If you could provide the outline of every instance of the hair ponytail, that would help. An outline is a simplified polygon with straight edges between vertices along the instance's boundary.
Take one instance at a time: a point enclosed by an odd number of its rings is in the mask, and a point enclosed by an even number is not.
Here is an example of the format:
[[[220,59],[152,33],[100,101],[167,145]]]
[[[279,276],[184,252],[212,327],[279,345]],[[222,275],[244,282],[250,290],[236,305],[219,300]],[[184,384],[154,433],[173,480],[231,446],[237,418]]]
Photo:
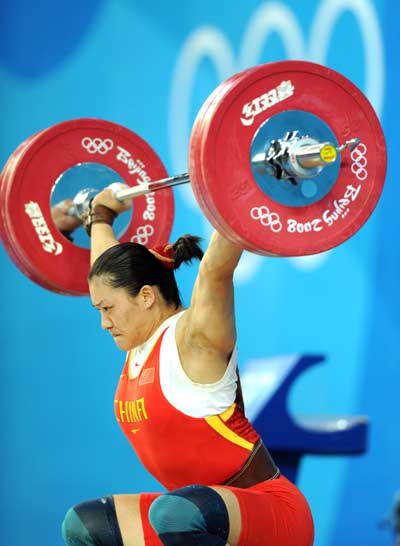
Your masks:
[[[199,245],[201,238],[187,234],[182,236],[173,244],[173,248],[175,252],[174,260],[175,262],[174,268],[177,269],[183,263],[191,263],[194,258],[201,260],[203,256],[203,252]]]

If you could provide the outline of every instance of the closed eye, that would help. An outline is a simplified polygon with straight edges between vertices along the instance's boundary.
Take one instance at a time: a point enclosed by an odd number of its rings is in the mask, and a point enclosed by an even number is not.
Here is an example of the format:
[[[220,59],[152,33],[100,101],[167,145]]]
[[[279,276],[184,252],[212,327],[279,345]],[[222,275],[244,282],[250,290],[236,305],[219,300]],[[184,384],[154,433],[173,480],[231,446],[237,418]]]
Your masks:
[[[97,305],[92,305],[95,309],[99,311],[103,311],[108,312],[111,308],[112,310],[112,306],[103,306],[101,307]]]

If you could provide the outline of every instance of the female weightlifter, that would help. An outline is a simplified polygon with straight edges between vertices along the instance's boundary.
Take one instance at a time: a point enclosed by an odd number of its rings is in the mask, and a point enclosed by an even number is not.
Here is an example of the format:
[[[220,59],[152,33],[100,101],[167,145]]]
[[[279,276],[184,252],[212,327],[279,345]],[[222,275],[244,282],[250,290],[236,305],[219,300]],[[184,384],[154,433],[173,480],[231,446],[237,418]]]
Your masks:
[[[120,349],[128,353],[115,396],[115,413],[118,422],[145,467],[166,488],[164,493],[119,494],[77,504],[68,511],[62,526],[63,537],[67,546],[176,546],[313,546],[313,523],[309,507],[302,493],[280,473],[257,432],[245,417],[237,366],[233,278],[242,250],[215,232],[203,257],[197,237],[183,236],[174,243],[150,249],[135,243],[118,243],[112,229],[113,218],[130,206],[115,199],[109,188],[94,197],[88,223],[91,234],[91,266],[89,285],[92,303],[99,310],[102,328],[110,333]],[[173,270],[194,258],[202,259],[189,307],[182,306]]]

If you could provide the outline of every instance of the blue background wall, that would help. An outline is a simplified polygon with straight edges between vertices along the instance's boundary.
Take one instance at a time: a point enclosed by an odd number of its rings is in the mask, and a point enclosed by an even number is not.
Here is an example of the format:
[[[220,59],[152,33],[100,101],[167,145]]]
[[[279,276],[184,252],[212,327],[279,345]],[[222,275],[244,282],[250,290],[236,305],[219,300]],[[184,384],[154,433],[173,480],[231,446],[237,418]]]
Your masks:
[[[98,117],[120,123],[141,134],[157,151],[172,174],[187,168],[188,139],[196,111],[219,82],[238,70],[258,63],[290,58],[312,59],[342,72],[367,94],[381,119],[388,142],[389,166],[384,195],[370,220],[358,234],[334,251],[313,258],[270,260],[246,253],[236,275],[240,361],[292,353],[325,353],[328,364],[309,371],[296,383],[290,402],[293,413],[368,414],[372,421],[369,452],[361,457],[309,457],[302,463],[299,484],[311,503],[316,521],[316,546],[390,545],[391,534],[378,528],[378,521],[389,511],[395,491],[400,488],[400,456],[398,393],[400,381],[400,360],[398,347],[399,313],[398,178],[394,162],[398,144],[400,46],[397,25],[400,7],[390,0],[250,1],[177,0],[169,2],[134,0],[71,0],[67,2],[3,0],[0,7],[0,90],[2,113],[0,128],[0,159],[3,164],[19,143],[33,133],[68,118]],[[10,546],[61,546],[60,524],[67,508],[78,501],[106,494],[159,489],[158,484],[142,469],[113,419],[113,394],[124,357],[99,326],[99,318],[85,298],[64,297],[44,290],[22,275],[2,249],[0,253],[2,282],[1,301],[1,357],[0,544]],[[194,201],[189,188],[175,189],[178,212],[171,239],[188,230],[207,238],[211,230]],[[195,273],[194,268],[179,273],[184,297],[187,303]],[[264,301],[258,310],[252,302]]]

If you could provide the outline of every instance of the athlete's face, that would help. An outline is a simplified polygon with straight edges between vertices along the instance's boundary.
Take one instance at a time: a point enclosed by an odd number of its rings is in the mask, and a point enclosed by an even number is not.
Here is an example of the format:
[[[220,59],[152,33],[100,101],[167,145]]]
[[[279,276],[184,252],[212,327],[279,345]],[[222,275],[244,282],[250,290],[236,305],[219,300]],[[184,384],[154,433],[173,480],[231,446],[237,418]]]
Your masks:
[[[101,315],[101,324],[102,328],[110,332],[119,348],[125,351],[129,350],[147,340],[149,327],[147,317],[149,310],[148,299],[142,291],[135,297],[130,296],[126,290],[122,288],[112,288],[105,283],[102,277],[94,277],[89,284],[89,289],[93,306],[99,310]]]

